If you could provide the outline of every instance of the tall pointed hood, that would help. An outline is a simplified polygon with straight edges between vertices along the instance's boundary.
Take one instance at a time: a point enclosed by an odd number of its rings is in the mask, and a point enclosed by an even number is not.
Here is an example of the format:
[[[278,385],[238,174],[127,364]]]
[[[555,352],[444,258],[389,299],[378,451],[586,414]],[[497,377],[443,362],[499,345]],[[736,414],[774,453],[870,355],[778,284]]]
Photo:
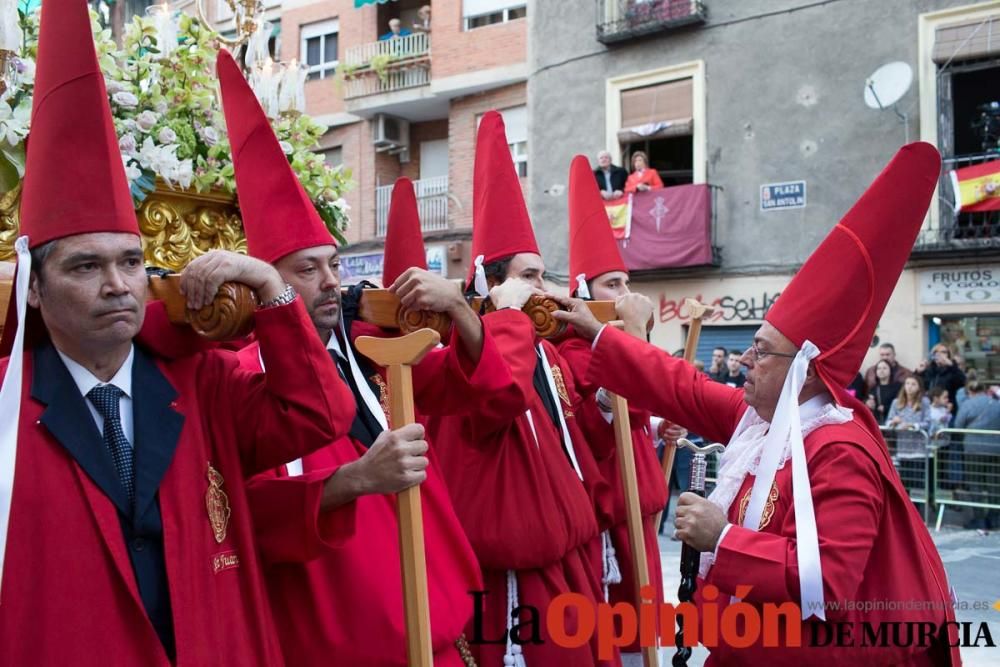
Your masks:
[[[573,158],[570,168],[568,193],[570,290],[576,290],[577,296],[585,298],[590,295],[580,293],[587,290],[586,282],[606,273],[614,271],[628,271],[622,259],[610,225],[608,215],[594,178],[593,171],[586,156],[578,155]]]
[[[929,205],[940,172],[940,157],[933,145],[917,142],[903,147],[804,264],[764,318],[799,347],[808,339],[820,350],[814,363],[825,380],[836,387],[847,387],[857,374],[880,319],[908,258]]]
[[[225,117],[234,163],[237,191],[249,252],[253,256],[272,263],[293,252],[310,247],[336,244],[291,167],[256,97],[233,58],[227,51],[221,50],[217,59],[217,72],[220,83]]]
[[[475,277],[477,257],[482,257],[482,265],[519,253],[540,254],[506,137],[502,115],[492,109],[482,117],[478,130],[474,169],[473,192],[473,223],[472,256],[474,260],[467,277],[467,283],[471,285]]]
[[[411,267],[427,269],[426,256],[415,193],[412,181],[405,177],[397,179],[394,185],[389,211],[383,261],[383,273],[382,284],[386,287],[391,286],[399,276]]]
[[[96,232],[121,232],[139,234],[134,207],[119,148],[103,76],[98,65],[87,2],[83,0],[46,0],[42,7],[35,85],[20,212],[20,233],[29,237],[29,246],[34,248],[54,239],[77,234]]]

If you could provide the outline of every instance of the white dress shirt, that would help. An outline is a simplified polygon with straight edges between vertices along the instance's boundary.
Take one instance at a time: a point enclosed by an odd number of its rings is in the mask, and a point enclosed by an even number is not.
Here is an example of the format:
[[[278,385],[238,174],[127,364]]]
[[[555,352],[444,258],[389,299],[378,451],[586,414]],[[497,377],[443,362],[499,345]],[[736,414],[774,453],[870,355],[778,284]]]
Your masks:
[[[105,383],[101,381],[88,370],[57,349],[59,355],[84,398],[87,406],[94,420],[99,432],[104,433],[104,419],[86,396],[95,386],[109,384],[116,386],[123,392],[120,398],[119,411],[123,432],[130,445],[134,445],[134,425],[132,403],[132,372],[134,357],[134,345],[123,364],[109,382]]]

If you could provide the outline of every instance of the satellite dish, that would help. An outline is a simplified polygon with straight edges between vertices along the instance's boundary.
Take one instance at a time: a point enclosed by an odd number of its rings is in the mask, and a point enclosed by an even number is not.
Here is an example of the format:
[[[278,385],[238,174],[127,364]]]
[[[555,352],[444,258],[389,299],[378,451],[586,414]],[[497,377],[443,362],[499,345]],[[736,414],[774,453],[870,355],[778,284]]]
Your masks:
[[[864,101],[869,108],[882,110],[892,106],[902,98],[910,88],[913,78],[912,68],[906,63],[901,61],[894,61],[886,64],[878,68],[865,82],[864,95]]]

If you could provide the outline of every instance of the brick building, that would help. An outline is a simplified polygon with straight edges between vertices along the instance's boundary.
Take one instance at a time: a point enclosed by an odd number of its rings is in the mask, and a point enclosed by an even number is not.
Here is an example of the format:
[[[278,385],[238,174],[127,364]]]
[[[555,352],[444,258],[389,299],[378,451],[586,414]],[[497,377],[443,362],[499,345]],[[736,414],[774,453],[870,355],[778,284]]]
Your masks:
[[[523,177],[527,175],[527,119],[526,100],[527,54],[526,0],[395,0],[381,4],[372,1],[356,9],[356,0],[264,0],[266,17],[273,25],[271,48],[276,60],[305,62],[310,68],[306,89],[307,112],[329,128],[320,143],[328,161],[350,169],[356,187],[345,196],[351,208],[347,247],[342,250],[344,280],[349,283],[365,278],[380,281],[382,247],[392,183],[401,175],[414,180],[430,265],[449,277],[462,277],[469,262],[472,216],[472,182],[475,133],[480,115],[490,109],[501,109],[507,122],[510,142]],[[232,14],[225,0],[204,0],[216,29],[224,35],[234,30]],[[420,7],[431,4],[430,32],[417,31]],[[400,19],[402,37],[380,40],[389,30],[390,19]]]

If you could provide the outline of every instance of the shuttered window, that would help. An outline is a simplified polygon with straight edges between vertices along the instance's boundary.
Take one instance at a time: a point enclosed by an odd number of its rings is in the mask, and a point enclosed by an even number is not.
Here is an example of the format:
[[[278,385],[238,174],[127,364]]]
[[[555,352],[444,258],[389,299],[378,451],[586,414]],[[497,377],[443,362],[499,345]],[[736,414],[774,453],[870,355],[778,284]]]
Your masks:
[[[687,78],[644,87],[625,90],[621,92],[621,128],[618,133],[619,141],[624,144],[651,139],[692,134],[693,101],[693,79]]]
[[[985,18],[937,27],[932,57],[935,63],[942,64],[951,61],[958,61],[1000,55],[1000,14]]]

